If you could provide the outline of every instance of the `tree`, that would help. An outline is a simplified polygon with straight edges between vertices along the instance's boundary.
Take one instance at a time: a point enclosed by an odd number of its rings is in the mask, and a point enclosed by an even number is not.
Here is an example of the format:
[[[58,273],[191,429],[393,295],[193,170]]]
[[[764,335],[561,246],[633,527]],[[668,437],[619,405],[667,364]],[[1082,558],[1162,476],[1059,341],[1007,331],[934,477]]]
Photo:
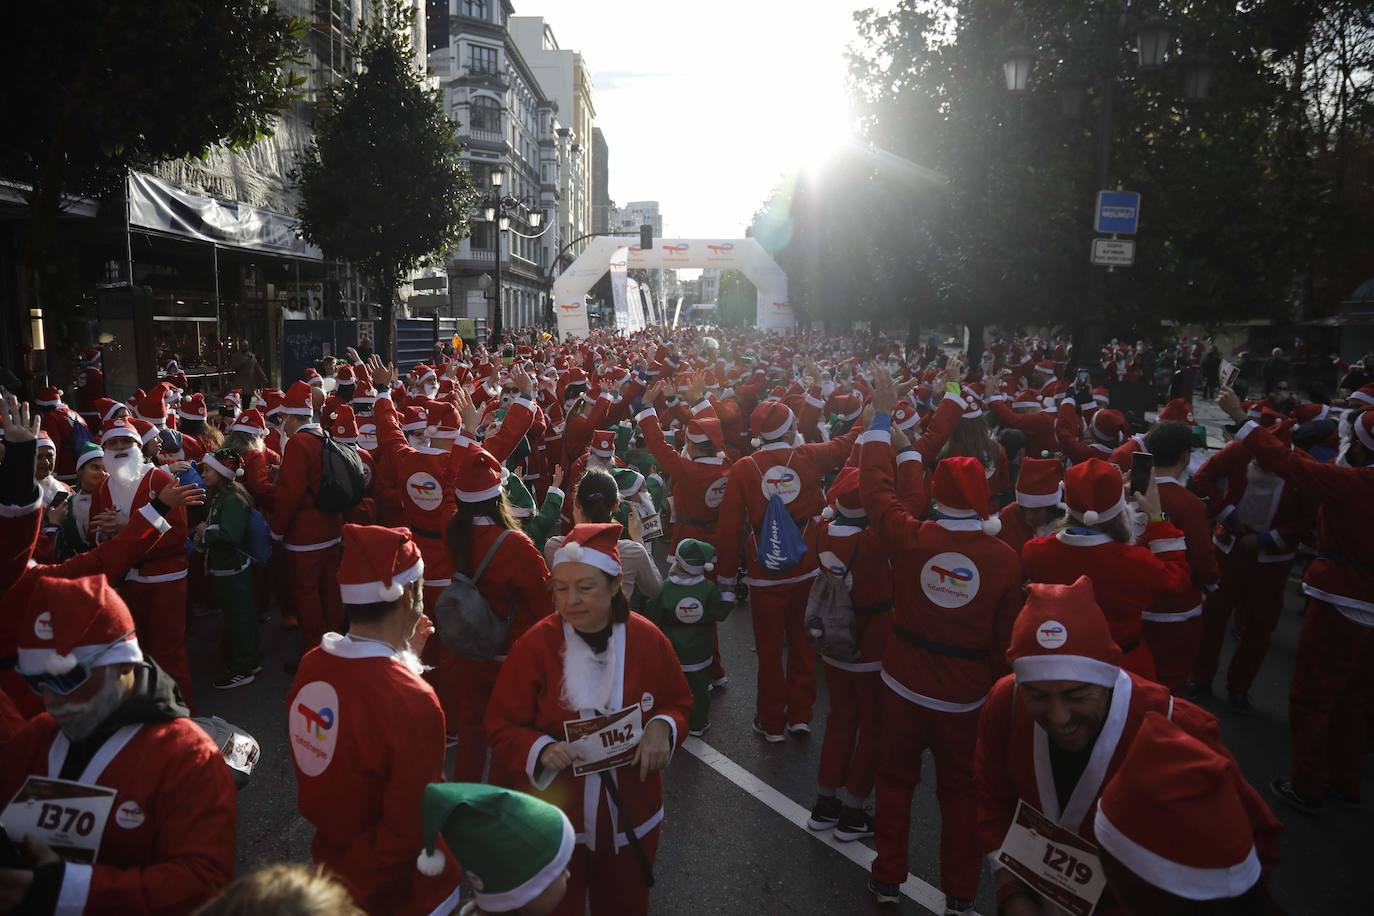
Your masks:
[[[0,175],[28,186],[29,224],[24,241],[25,281],[36,306],[51,300],[56,277],[57,220],[66,196],[102,196],[114,190],[131,168],[145,168],[162,161],[206,154],[214,147],[245,148],[272,132],[277,114],[287,106],[305,79],[289,69],[298,58],[305,25],[284,15],[276,4],[259,0],[74,0],[63,3],[26,3],[7,5],[4,38],[0,40],[0,69],[7,87],[0,116],[8,126],[0,143]]]
[[[409,42],[409,24],[413,11],[399,0],[374,0],[374,15],[364,31],[357,53],[359,72],[330,88],[323,116],[317,121],[315,142],[298,157],[296,176],[301,198],[298,214],[304,236],[331,256],[350,261],[379,289],[384,301],[385,352],[391,351],[396,291],[407,275],[455,247],[468,233],[468,217],[477,199],[472,180],[461,159],[461,149],[438,91],[426,87]]]
[[[751,325],[757,320],[757,291],[755,286],[742,272],[735,270],[724,270],[720,279],[716,319],[721,326],[730,327],[741,327]]]

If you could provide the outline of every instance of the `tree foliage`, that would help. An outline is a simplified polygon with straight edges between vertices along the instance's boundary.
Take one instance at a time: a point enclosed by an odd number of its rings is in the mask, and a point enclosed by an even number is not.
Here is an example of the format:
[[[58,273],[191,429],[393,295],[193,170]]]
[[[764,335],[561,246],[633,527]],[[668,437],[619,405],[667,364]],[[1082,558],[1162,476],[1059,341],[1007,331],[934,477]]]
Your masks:
[[[463,166],[453,123],[444,112],[439,92],[426,86],[409,41],[410,9],[396,0],[374,3],[375,14],[364,31],[358,52],[359,72],[330,88],[324,113],[316,122],[315,142],[298,159],[296,177],[302,199],[298,214],[304,236],[331,256],[351,261],[382,290],[389,308],[397,288],[407,275],[456,246],[467,235],[469,214],[477,199],[470,174]]]
[[[1374,227],[1358,178],[1370,170],[1371,13],[1355,0],[1216,4],[1163,0],[1159,12],[1179,28],[1175,59],[1161,71],[1142,71],[1135,65],[1134,14],[1123,0],[901,0],[888,10],[857,13],[859,41],[851,54],[851,84],[864,142],[816,174],[785,178],[752,228],[788,273],[793,303],[804,319],[884,321],[1074,325],[1095,300],[1107,303],[1109,327],[1124,336],[1171,317],[1192,322],[1285,315],[1307,306],[1328,309],[1350,290],[1349,277],[1328,281],[1357,256],[1350,241]],[[1100,108],[1109,84],[1112,104],[1109,188],[1119,183],[1144,195],[1135,267],[1090,279],[1089,258]],[[1037,58],[1030,91],[1019,97],[1006,92],[1001,61],[1013,44],[1031,47]],[[1216,68],[1209,100],[1190,104],[1182,90],[1186,65],[1205,56]],[[1061,100],[1075,89],[1087,102],[1080,117],[1065,117]]]

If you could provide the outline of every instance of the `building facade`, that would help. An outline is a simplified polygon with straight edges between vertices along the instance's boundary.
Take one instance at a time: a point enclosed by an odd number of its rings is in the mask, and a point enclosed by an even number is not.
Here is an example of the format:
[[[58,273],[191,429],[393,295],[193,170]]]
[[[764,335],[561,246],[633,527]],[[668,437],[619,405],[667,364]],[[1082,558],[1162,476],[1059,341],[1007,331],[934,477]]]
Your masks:
[[[610,229],[611,214],[614,204],[609,195],[609,166],[608,145],[604,134],[600,128],[594,126],[592,132],[592,232],[605,233]]]
[[[561,210],[565,184],[560,177],[566,157],[560,145],[558,108],[510,36],[513,7],[507,0],[428,0],[429,71],[441,88],[445,107],[465,148],[464,158],[480,194],[495,193],[490,176],[499,169],[505,178],[498,192],[522,203],[505,233],[475,213],[470,234],[447,259],[450,295],[457,315],[489,319],[494,315],[496,266],[500,257],[500,301],[505,325],[512,328],[543,322],[549,311],[550,270],[563,229],[551,219]],[[538,209],[546,221],[538,229],[532,226],[527,216]]]

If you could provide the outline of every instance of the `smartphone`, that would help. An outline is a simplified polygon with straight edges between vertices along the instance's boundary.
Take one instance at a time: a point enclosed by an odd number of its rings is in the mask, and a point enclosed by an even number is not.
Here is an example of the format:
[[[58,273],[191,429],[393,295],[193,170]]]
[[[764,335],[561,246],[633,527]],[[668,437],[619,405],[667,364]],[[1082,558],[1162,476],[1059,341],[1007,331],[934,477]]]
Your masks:
[[[1153,471],[1153,455],[1146,452],[1137,451],[1132,454],[1131,479],[1130,485],[1132,493],[1146,493],[1151,483]]]

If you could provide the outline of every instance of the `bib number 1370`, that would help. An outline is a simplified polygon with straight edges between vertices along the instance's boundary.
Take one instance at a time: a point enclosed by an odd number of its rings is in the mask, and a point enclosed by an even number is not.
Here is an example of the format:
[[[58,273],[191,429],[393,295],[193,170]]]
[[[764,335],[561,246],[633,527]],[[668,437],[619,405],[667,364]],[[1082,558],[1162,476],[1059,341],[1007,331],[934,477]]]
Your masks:
[[[37,823],[43,829],[75,834],[82,837],[89,836],[96,826],[96,817],[91,811],[68,807],[51,803],[43,803],[39,812]]]
[[[1081,861],[1071,852],[1046,842],[1043,864],[1082,885],[1088,884],[1094,876],[1094,871],[1088,863]]]

